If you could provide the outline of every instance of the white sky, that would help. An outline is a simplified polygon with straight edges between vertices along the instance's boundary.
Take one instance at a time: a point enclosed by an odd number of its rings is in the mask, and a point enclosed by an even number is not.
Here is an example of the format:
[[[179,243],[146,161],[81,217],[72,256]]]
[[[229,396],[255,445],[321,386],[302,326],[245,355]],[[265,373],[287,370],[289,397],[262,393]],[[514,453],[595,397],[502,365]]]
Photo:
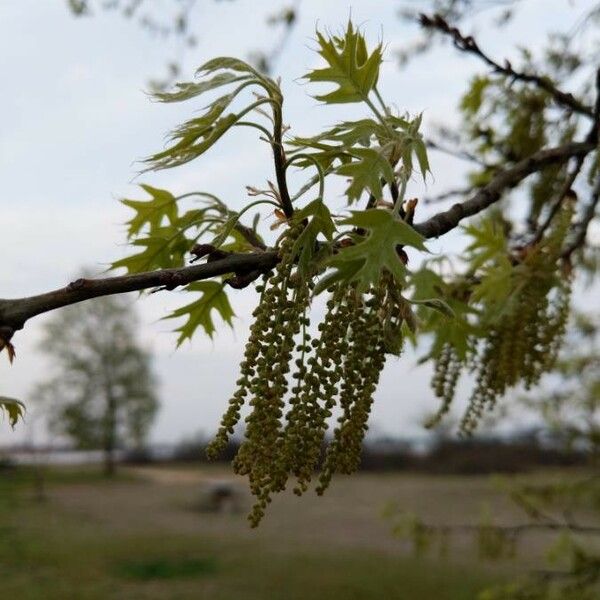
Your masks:
[[[173,43],[154,38],[130,22],[110,14],[75,20],[62,0],[0,0],[0,167],[2,254],[0,297],[10,298],[43,292],[66,284],[83,265],[102,268],[123,254],[125,210],[116,199],[120,197],[144,197],[132,182],[139,168],[135,161],[161,148],[166,132],[204,104],[170,105],[153,104],[144,93],[149,78],[163,73],[164,64],[174,51]],[[278,65],[286,100],[286,121],[301,135],[357,114],[351,107],[322,108],[309,95],[309,89],[297,79],[318,62],[312,40],[315,24],[333,29],[343,26],[350,13],[374,41],[383,36],[389,52],[380,78],[383,95],[411,114],[425,110],[425,128],[432,123],[457,123],[456,104],[470,74],[482,71],[477,63],[445,47],[415,61],[407,70],[398,70],[392,52],[410,42],[418,31],[397,18],[398,7],[416,3],[385,0],[329,1],[305,0],[301,5],[300,20]],[[153,441],[172,441],[215,428],[235,383],[254,298],[253,291],[230,294],[237,315],[235,333],[223,328],[212,342],[199,335],[176,352],[172,323],[159,320],[181,302],[182,295],[166,292],[136,301],[141,315],[143,340],[155,354],[162,408],[151,436]],[[202,190],[214,192],[238,207],[245,198],[245,184],[261,186],[271,174],[267,148],[257,147],[253,131],[237,130],[200,160],[183,168],[144,176],[136,180],[175,191]],[[182,77],[190,79],[196,66],[216,55],[246,56],[250,49],[267,46],[274,33],[264,25],[264,16],[278,4],[263,0],[203,1],[196,11],[198,46],[186,55]],[[412,435],[419,431],[418,421],[437,404],[429,389],[429,368],[415,366],[415,356],[409,351],[400,359],[389,359],[376,396],[371,422],[373,432]],[[530,0],[511,28],[486,34],[485,44],[498,58],[515,56],[514,46],[523,43],[535,48],[549,31],[575,21],[578,11],[569,10],[569,0]],[[0,355],[0,394],[29,401],[30,388],[47,374],[46,364],[37,347],[43,316],[32,321],[14,337],[18,357],[13,367]],[[459,183],[464,166],[450,159],[431,155],[435,181],[429,185],[429,193]],[[20,425],[15,434],[0,424],[0,445],[27,438],[29,425]],[[452,244],[452,240],[442,240],[435,248],[436,252]],[[592,2],[581,1],[576,5],[582,9]]]

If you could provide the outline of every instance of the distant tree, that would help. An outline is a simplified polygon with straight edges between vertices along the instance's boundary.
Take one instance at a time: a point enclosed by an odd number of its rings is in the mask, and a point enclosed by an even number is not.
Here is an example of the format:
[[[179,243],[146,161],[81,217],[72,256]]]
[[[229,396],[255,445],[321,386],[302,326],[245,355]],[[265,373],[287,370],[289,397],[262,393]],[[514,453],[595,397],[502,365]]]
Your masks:
[[[143,445],[159,405],[156,393],[156,379],[152,371],[150,354],[141,347],[136,335],[138,327],[133,309],[123,297],[104,297],[93,303],[76,304],[57,314],[46,324],[41,348],[50,358],[54,366],[54,375],[37,385],[34,397],[48,406],[50,411],[49,424],[52,430],[73,440],[79,449],[102,448],[104,455],[104,469],[107,477],[115,472],[115,449],[129,444],[139,449]]]

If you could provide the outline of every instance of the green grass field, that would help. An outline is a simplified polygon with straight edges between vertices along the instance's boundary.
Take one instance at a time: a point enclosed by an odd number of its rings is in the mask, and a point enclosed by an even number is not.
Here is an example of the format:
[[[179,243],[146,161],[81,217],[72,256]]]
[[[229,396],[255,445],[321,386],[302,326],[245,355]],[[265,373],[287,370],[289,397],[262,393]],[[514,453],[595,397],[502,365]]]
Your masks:
[[[229,479],[232,485],[244,486],[224,470],[151,468],[125,472],[113,482],[103,481],[92,472],[72,469],[54,470],[47,475],[47,500],[35,502],[30,471],[0,472],[0,597],[18,600],[115,599],[168,599],[246,600],[345,599],[472,599],[489,584],[505,580],[523,568],[521,563],[489,567],[477,561],[469,542],[457,540],[447,558],[415,557],[404,544],[392,535],[390,523],[382,517],[382,509],[391,499],[412,510],[420,510],[429,518],[459,521],[486,502],[503,499],[489,487],[487,478],[442,478],[397,474],[384,475],[362,474],[335,481],[328,495],[319,499],[312,494],[300,499],[290,495],[276,500],[259,530],[248,529],[244,514],[210,514],[195,510],[201,489],[211,481]]]

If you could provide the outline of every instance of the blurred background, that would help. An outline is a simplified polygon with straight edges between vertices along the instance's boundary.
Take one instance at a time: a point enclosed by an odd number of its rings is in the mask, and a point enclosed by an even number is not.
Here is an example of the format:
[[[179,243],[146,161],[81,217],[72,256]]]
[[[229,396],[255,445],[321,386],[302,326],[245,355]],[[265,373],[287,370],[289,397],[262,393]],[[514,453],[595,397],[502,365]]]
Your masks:
[[[221,463],[207,464],[202,451],[216,429],[235,381],[256,297],[250,288],[233,295],[234,328],[220,327],[213,340],[199,334],[177,349],[173,322],[161,320],[182,303],[177,291],[96,301],[37,318],[14,339],[18,357],[12,366],[0,360],[1,394],[23,400],[28,406],[26,419],[13,430],[0,421],[0,592],[10,598],[474,598],[484,588],[540,568],[550,539],[545,531],[532,531],[517,559],[503,549],[501,561],[487,562],[485,543],[465,529],[448,540],[422,527],[413,513],[440,524],[480,523],[490,511],[503,523],[522,522],[523,507],[506,493],[508,482],[549,484],[561,477],[587,477],[600,443],[597,420],[598,389],[577,404],[549,403],[550,391],[567,384],[574,370],[557,373],[533,401],[515,390],[511,411],[497,411],[470,441],[456,437],[456,417],[464,406],[470,382],[464,380],[456,410],[438,430],[424,430],[423,421],[438,405],[430,389],[431,367],[417,365],[422,347],[388,362],[377,392],[360,474],[335,479],[325,497],[278,497],[257,532],[248,528],[245,516],[250,504],[244,481],[233,477],[228,464],[238,443],[235,439]],[[200,161],[172,171],[140,175],[140,160],[163,146],[165,133],[189,115],[190,106],[153,103],[147,92],[190,78],[201,63],[217,55],[240,56],[282,79],[287,123],[301,136],[357,114],[354,108],[321,109],[300,78],[316,63],[314,27],[338,30],[351,16],[373,42],[383,38],[387,54],[380,81],[383,94],[412,115],[423,111],[425,128],[459,126],[458,106],[467,81],[482,67],[442,44],[404,64],[403,54],[424,39],[416,23],[401,16],[405,9],[430,9],[435,2],[381,0],[269,2],[261,0],[0,1],[0,114],[3,262],[0,297],[21,297],[59,287],[82,274],[100,274],[126,253],[124,223],[130,216],[118,198],[140,198],[140,182],[182,193],[195,188],[218,194],[236,208],[246,199],[246,185],[262,186],[271,175],[268,148],[257,148],[251,131],[227,137]],[[554,30],[575,27],[596,3],[590,1],[544,0],[496,2],[465,2],[469,29],[476,32],[492,55],[516,60],[520,43],[541,48]],[[463,186],[468,166],[453,155],[432,152],[428,195]],[[572,342],[597,368],[596,320],[583,316]],[[432,245],[434,253],[457,249],[459,241],[452,234]],[[597,290],[577,292],[579,307],[598,301]],[[500,27],[503,13],[519,4],[509,26]]]

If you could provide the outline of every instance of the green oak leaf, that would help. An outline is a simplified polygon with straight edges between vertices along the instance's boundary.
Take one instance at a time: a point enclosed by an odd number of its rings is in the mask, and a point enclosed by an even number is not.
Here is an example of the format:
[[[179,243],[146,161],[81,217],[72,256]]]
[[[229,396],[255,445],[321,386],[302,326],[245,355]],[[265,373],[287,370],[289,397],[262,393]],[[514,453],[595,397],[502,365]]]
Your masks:
[[[7,414],[9,424],[13,430],[18,421],[24,419],[25,405],[20,401],[12,398],[4,397],[0,397],[0,412]]]
[[[256,69],[246,62],[240,59],[233,57],[222,56],[211,59],[199,67],[196,72],[196,75],[210,74],[222,70],[227,70],[248,75],[249,80],[260,85],[269,92],[280,94],[279,87],[275,81],[261,73]]]
[[[218,230],[217,234],[210,243],[216,248],[220,248],[232,234],[233,231],[240,218],[240,213],[232,211],[227,219]]]
[[[349,21],[345,34],[342,38],[335,37],[327,38],[317,31],[317,41],[319,45],[319,53],[327,63],[327,67],[310,71],[304,78],[311,82],[323,82],[332,83],[338,86],[334,91],[321,95],[317,95],[316,99],[330,104],[343,103],[350,103],[364,101],[377,83],[382,57],[382,45],[380,44],[369,54],[364,36]]]
[[[495,260],[506,255],[507,251],[507,243],[506,236],[500,223],[493,218],[481,219],[478,224],[471,224],[463,227],[463,231],[473,240],[466,249],[470,265],[472,270],[476,270],[488,262]]]
[[[254,107],[254,103],[239,113],[224,113],[231,103],[244,89],[254,85],[261,86],[272,100],[281,102],[281,92],[276,82],[260,73],[250,65],[241,60],[228,57],[218,57],[203,64],[195,73],[202,78],[217,73],[213,77],[196,82],[178,83],[174,91],[155,94],[157,100],[163,102],[176,102],[188,100],[214,89],[234,83],[239,83],[233,90],[215,100],[205,108],[205,112],[200,116],[187,121],[175,129],[170,136],[171,145],[164,150],[148,157],[144,162],[148,165],[147,170],[157,170],[170,168],[185,164],[201,155],[211,147],[246,114]]]
[[[148,224],[151,231],[157,229],[162,225],[166,218],[172,225],[178,217],[177,199],[167,190],[156,188],[146,184],[141,184],[141,188],[151,196],[151,200],[143,200],[121,199],[122,203],[135,211],[135,215],[127,222],[127,234],[129,238],[139,234],[142,229]]]
[[[144,248],[142,252],[126,257],[115,262],[111,265],[111,269],[125,268],[128,273],[134,273],[165,268],[173,268],[183,266],[185,254],[189,251],[192,242],[186,238],[183,232],[173,227],[166,227],[156,231],[155,235],[144,238],[134,240],[131,245]]]
[[[431,309],[435,310],[445,316],[450,318],[454,318],[456,316],[451,306],[441,298],[427,298],[429,299],[415,300],[409,300],[410,303],[424,306]]]
[[[224,116],[222,114],[233,100],[242,86],[239,86],[236,91],[216,99],[201,116],[187,121],[175,129],[171,134],[170,138],[172,145],[160,152],[154,154],[143,161],[148,165],[148,170],[157,170],[166,169],[182,165],[200,156],[210,148],[241,118],[238,114],[230,113]]]
[[[509,298],[514,290],[515,278],[515,269],[508,258],[505,256],[500,256],[495,264],[486,266],[481,272],[479,282],[475,287],[472,296],[472,302],[483,302],[488,307],[488,317],[492,318],[502,313],[507,306],[507,302]]]
[[[300,146],[304,148],[309,147],[318,148],[325,142],[332,142],[337,143],[339,148],[350,148],[357,144],[368,146],[373,136],[379,140],[389,140],[390,134],[382,124],[370,118],[366,118],[355,121],[344,121],[325,131],[313,137],[297,137],[293,138],[290,144]]]
[[[321,234],[327,241],[331,241],[335,232],[336,228],[330,212],[322,199],[317,198],[301,209],[296,211],[293,218],[298,221],[309,220],[300,235],[294,244],[292,252],[297,261],[299,272],[304,275],[308,275],[310,266],[317,251],[317,239]]]
[[[352,158],[348,151],[338,144],[334,144],[316,141],[315,140],[308,142],[313,138],[294,138],[289,144],[293,146],[298,146],[302,155],[309,155],[313,160],[308,160],[305,156],[300,156],[294,161],[294,165],[301,168],[309,168],[314,167],[313,161],[316,161],[324,171],[329,171],[336,160],[343,164],[348,163]],[[305,152],[306,147],[314,148],[315,152]],[[293,158],[293,153],[289,155]]]
[[[351,181],[346,193],[350,204],[359,199],[362,194],[365,190],[372,194],[379,200],[383,195],[381,180],[382,178],[389,183],[394,182],[394,174],[393,169],[387,158],[378,150],[370,148],[353,148],[348,152],[357,159],[353,161],[339,166],[336,170],[337,174],[350,177]]]
[[[486,90],[492,82],[488,77],[476,76],[471,80],[471,84],[469,89],[462,98],[460,104],[460,109],[468,115],[475,116],[481,107],[484,99],[484,95]]]
[[[184,101],[198,96],[208,91],[236,82],[248,80],[251,76],[237,75],[231,73],[226,72],[220,73],[209,79],[197,82],[189,82],[175,83],[175,91],[153,93],[153,98],[161,102],[167,103]]]
[[[197,300],[178,309],[163,319],[167,319],[183,317],[187,318],[186,322],[175,330],[180,333],[177,342],[178,347],[187,339],[191,339],[198,327],[202,328],[211,339],[216,329],[213,319],[213,311],[217,311],[221,317],[228,325],[232,326],[232,318],[235,316],[224,289],[224,284],[216,281],[199,281],[187,285],[186,290],[192,292],[199,292],[203,295]]]
[[[326,284],[320,285],[318,289],[323,289],[337,280],[356,282],[360,292],[379,282],[383,271],[389,271],[400,284],[404,283],[406,269],[397,252],[397,246],[411,246],[427,253],[423,237],[408,224],[396,218],[390,211],[378,209],[370,209],[363,211],[353,211],[351,216],[340,223],[368,231],[368,236],[352,246],[342,248],[328,260],[328,265],[336,269]]]
[[[445,290],[446,284],[440,275],[426,266],[424,266],[418,270],[411,273],[410,280],[411,285],[414,289],[412,296],[414,300],[424,300],[433,297],[440,296]]]

